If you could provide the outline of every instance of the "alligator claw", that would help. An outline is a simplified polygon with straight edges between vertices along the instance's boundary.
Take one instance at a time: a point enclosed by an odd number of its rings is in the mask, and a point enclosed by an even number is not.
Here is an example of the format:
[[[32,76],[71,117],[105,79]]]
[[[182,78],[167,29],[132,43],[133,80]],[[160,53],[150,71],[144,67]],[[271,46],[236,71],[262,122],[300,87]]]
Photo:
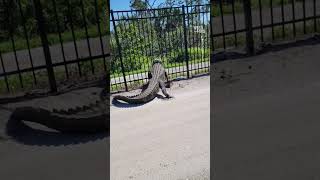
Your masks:
[[[176,98],[174,96],[167,96],[167,100],[168,99]]]

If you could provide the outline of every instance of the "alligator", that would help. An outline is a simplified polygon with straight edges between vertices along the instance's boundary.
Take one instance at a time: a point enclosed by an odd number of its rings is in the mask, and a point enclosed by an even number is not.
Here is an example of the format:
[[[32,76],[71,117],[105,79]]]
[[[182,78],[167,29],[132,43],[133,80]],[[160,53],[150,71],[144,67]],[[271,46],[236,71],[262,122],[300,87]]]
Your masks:
[[[86,133],[107,132],[109,128],[109,122],[107,106],[108,103],[106,102],[109,98],[106,88],[108,86],[104,86],[104,88],[100,94],[100,99],[94,103],[87,105],[81,107],[71,108],[67,110],[60,110],[54,109],[51,111],[43,108],[33,107],[28,106],[15,108],[12,113],[10,119],[17,121],[27,121],[41,124],[49,128],[65,133]]]
[[[166,87],[170,87],[170,84],[168,80],[168,77],[162,62],[160,59],[157,59],[153,61],[151,69],[148,74],[148,76],[149,82],[145,85],[146,87],[139,94],[132,96],[126,96],[118,95],[114,96],[113,100],[118,101],[123,101],[130,104],[143,104],[152,101],[156,96],[157,98],[157,94],[161,88],[163,94],[168,98],[173,98],[173,96],[169,95],[166,90]],[[165,80],[167,80],[167,84],[166,85]]]

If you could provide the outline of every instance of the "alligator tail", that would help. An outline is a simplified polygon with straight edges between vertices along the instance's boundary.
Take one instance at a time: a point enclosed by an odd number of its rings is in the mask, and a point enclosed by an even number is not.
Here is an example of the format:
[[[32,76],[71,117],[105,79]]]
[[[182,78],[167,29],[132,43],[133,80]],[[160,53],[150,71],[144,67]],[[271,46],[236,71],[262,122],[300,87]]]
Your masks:
[[[134,104],[134,103],[138,104],[136,103],[142,103],[138,101],[139,100],[134,98],[140,95],[138,94],[139,95],[130,96],[126,96],[118,95],[114,96],[114,100],[118,100],[116,101],[120,100],[125,102]]]
[[[50,128],[63,132],[98,132],[107,131],[108,127],[107,117],[106,113],[94,112],[90,112],[83,114],[79,115],[75,114],[74,115],[68,114],[63,114],[51,112],[47,110],[41,108],[25,107],[22,107],[15,109],[11,116],[11,120],[22,121],[26,121],[38,123]]]

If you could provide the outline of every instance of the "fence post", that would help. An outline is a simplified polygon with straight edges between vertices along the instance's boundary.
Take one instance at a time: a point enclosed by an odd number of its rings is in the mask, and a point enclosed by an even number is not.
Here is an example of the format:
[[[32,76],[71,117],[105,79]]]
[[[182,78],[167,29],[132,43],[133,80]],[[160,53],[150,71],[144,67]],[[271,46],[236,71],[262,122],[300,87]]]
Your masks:
[[[53,70],[52,62],[47,35],[47,31],[45,23],[45,20],[43,15],[42,8],[40,0],[33,0],[34,4],[34,7],[36,15],[37,22],[43,49],[46,63],[46,68],[47,70],[49,83],[51,92],[57,92],[57,88],[54,71]]]
[[[185,7],[184,5],[182,6],[183,12],[183,24],[184,28],[183,26],[184,34],[184,42],[185,54],[185,58],[187,69],[187,78],[190,78],[189,69],[189,58],[188,47],[187,32],[186,19],[185,14],[186,16],[185,11]]]
[[[213,19],[212,21],[213,17],[211,10],[212,11],[213,11],[211,7],[209,8],[210,10],[210,21],[209,19],[210,27],[210,35],[211,49],[213,52],[214,47],[213,32]],[[214,6],[212,5],[211,5],[212,7]]]
[[[253,30],[252,22],[251,5],[251,0],[243,0],[243,5],[245,18],[246,36],[246,50],[249,55],[253,55],[254,53],[254,47]]]
[[[116,27],[116,23],[115,23],[113,10],[109,11],[111,12],[112,21],[115,35],[117,46],[120,60],[122,71],[123,76],[124,80],[125,86],[126,91],[128,91],[127,81],[126,80],[125,71],[123,63],[122,55],[121,51],[121,47],[118,36]]]

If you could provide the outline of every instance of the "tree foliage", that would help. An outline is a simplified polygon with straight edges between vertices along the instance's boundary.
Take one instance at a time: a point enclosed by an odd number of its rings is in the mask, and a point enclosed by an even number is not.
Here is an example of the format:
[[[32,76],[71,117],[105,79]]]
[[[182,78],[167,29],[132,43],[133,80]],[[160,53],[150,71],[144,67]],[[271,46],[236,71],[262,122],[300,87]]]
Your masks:
[[[200,12],[206,11],[200,7],[194,6],[188,8],[189,13],[193,11],[192,15],[185,15],[187,26],[184,28],[184,19],[182,9],[181,7],[175,8],[160,8],[163,7],[176,7],[177,4],[186,4],[188,5],[196,3],[202,3],[201,0],[197,1],[167,0],[162,3],[157,3],[157,10],[148,10],[142,11],[140,10],[154,8],[152,0],[131,0],[131,8],[138,11],[122,15],[119,12],[116,17],[125,20],[115,21],[116,25],[117,37],[119,41],[123,67],[125,72],[129,72],[142,69],[147,69],[147,67],[142,67],[150,64],[150,60],[160,56],[167,63],[183,63],[185,60],[185,43],[188,42],[188,53],[191,59],[199,59],[207,57],[209,53],[208,42],[208,31],[200,37],[199,34],[193,32],[193,28],[196,26],[202,26],[205,30],[209,28],[209,21],[203,21],[203,16],[200,16]],[[116,40],[115,31],[111,32],[113,60],[111,64],[113,73],[118,73],[122,72],[121,61],[118,46]],[[184,37],[185,32],[187,35],[187,41]]]
[[[102,21],[106,22],[108,17],[106,12],[107,6],[107,0],[41,0],[43,11],[47,25],[48,33],[57,33],[60,27],[60,32],[69,31],[71,27],[71,21],[75,29],[83,28],[86,22],[88,26],[97,24],[96,11],[96,7],[99,15]],[[17,36],[23,36],[24,32],[24,27],[25,25],[28,35],[31,36],[37,34],[37,26],[36,22],[34,5],[32,0],[6,0],[4,5],[0,6],[0,11],[5,13],[5,17],[1,17],[5,20],[3,24],[0,28],[0,40],[6,40],[10,31]],[[98,5],[96,6],[95,1]],[[56,9],[54,8],[56,5]]]

